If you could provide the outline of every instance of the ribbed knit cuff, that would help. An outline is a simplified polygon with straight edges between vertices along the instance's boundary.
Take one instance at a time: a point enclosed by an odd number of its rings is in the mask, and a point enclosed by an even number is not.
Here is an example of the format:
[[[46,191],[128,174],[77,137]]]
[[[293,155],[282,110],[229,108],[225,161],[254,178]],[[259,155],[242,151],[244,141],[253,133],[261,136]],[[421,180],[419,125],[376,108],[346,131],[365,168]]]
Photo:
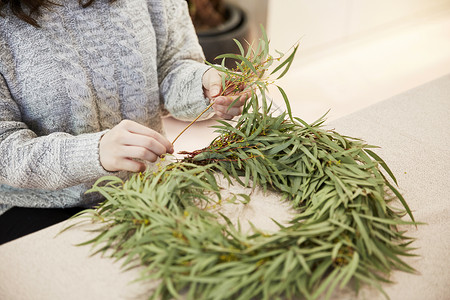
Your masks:
[[[203,75],[211,68],[210,66],[205,64],[203,67],[199,68],[197,72],[195,73],[195,77],[194,82],[201,82],[193,88],[195,90],[193,91],[201,100],[201,97],[203,97],[205,105],[206,106],[202,109],[204,110],[210,104],[210,100],[207,96],[206,98],[203,87]],[[210,118],[214,115],[214,111],[211,106],[205,113],[204,113],[200,119],[201,120],[209,119]]]
[[[209,99],[205,96],[203,88],[203,75],[210,67],[206,64],[195,61],[185,61],[180,64],[166,76],[161,86],[161,92],[163,96],[165,108],[169,111],[172,116],[180,120],[187,121],[191,121],[203,111],[204,111],[209,104]],[[212,110],[210,110],[205,113],[209,115]]]
[[[61,150],[62,151],[61,156],[65,161],[60,163],[66,168],[64,181],[68,186],[95,180],[106,175],[114,175],[119,172],[112,172],[106,171],[100,163],[99,154],[99,144],[101,137],[109,130],[107,130],[96,133],[86,134],[75,136],[66,140]]]

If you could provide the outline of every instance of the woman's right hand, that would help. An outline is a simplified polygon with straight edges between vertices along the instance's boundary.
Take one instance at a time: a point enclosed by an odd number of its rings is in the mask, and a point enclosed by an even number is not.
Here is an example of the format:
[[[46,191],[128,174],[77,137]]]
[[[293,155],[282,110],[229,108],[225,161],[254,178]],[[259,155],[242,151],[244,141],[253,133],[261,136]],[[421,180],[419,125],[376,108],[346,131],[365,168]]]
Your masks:
[[[133,172],[140,172],[145,171],[145,164],[133,159],[140,159],[146,161],[154,162],[162,155],[168,153],[173,153],[173,145],[162,135],[154,130],[133,121],[128,120],[124,120],[104,134],[100,140],[99,149],[100,162],[104,169],[111,172],[123,170]]]

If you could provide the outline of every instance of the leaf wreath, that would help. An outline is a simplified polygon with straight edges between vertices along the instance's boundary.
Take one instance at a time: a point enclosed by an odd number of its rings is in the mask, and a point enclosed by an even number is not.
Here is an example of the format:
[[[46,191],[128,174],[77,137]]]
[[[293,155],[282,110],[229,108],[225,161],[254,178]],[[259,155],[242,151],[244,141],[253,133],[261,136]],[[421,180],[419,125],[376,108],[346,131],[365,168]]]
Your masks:
[[[267,99],[267,86],[273,83],[266,74],[273,63],[279,64],[269,75],[280,74],[277,79],[285,75],[291,64],[298,46],[293,47],[291,54],[285,59],[283,54],[275,58],[269,55],[269,42],[264,32],[256,50],[249,46],[248,52],[236,41],[242,53],[221,55],[223,59],[231,58],[237,61],[235,70],[228,70],[223,66],[212,66],[225,74],[223,81],[223,93],[239,93],[244,85],[253,95],[247,102],[242,115],[234,126],[221,120],[216,128],[219,134],[208,147],[192,152],[184,152],[185,158],[160,167],[157,171],[135,174],[125,181],[111,176],[100,179],[89,192],[100,192],[106,199],[97,209],[83,211],[82,216],[101,224],[98,235],[84,244],[90,244],[118,259],[124,259],[124,266],[144,266],[140,280],[161,280],[149,299],[178,299],[182,293],[187,299],[273,299],[278,297],[316,299],[322,295],[329,299],[333,290],[353,282],[357,290],[362,282],[374,286],[384,293],[380,283],[389,281],[387,277],[393,269],[409,272],[415,271],[399,257],[410,255],[412,239],[397,229],[398,225],[417,224],[404,198],[390,181],[397,182],[386,163],[361,140],[341,135],[335,131],[323,129],[324,118],[310,124],[292,115],[288,98],[282,88],[278,87],[286,103],[287,111],[275,116]],[[278,223],[279,230],[269,235],[254,227],[251,234],[245,234],[224,215],[211,213],[201,207],[201,203],[220,203],[222,195],[216,174],[221,174],[230,184],[237,183],[245,187],[257,187],[278,192],[281,199],[290,201],[297,212],[287,227]],[[396,210],[388,204],[393,200],[400,201],[405,211]],[[246,201],[250,201],[249,195],[240,195]],[[407,213],[412,221],[401,219]],[[389,175],[389,181],[381,168]]]

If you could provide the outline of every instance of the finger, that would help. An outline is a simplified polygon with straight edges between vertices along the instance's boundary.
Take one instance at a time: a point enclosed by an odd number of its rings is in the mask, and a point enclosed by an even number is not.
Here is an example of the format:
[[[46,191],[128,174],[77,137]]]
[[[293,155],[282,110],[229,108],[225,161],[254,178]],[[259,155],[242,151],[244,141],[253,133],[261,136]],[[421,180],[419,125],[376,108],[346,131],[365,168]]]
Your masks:
[[[231,105],[234,101],[233,107],[237,107],[242,106],[245,104],[246,99],[241,95],[242,96],[224,97],[220,97],[216,98],[215,103],[215,105],[227,106],[227,107]],[[238,100],[235,102],[236,98]]]
[[[144,147],[132,146],[127,146],[123,147],[123,153],[126,153],[125,157],[128,158],[134,158],[141,159],[147,161],[154,162],[158,159],[159,155],[156,154],[148,149]]]
[[[212,68],[207,71],[205,80],[203,86],[204,84],[205,89],[208,90],[210,98],[213,98],[217,96],[221,93],[222,85],[222,79],[219,72]]]
[[[225,114],[236,116],[241,114],[242,112],[242,106],[237,107],[233,106],[234,107],[229,108],[229,106],[217,106],[215,110],[221,112]]]
[[[212,68],[210,69],[209,69],[207,74],[206,83],[210,85],[217,85],[221,86],[222,80],[222,78],[220,74],[216,69]]]
[[[218,97],[216,96],[220,95],[222,88],[220,81],[219,83],[215,84],[215,83],[210,85],[209,89],[210,97],[213,98]]]
[[[232,119],[235,117],[232,115],[228,114],[221,111],[216,111],[216,115],[223,119],[228,120]]]
[[[173,153],[173,146],[169,140],[159,133],[145,126],[133,121],[125,120],[120,123],[124,123],[125,128],[130,132],[154,138],[155,139],[166,148],[167,151],[163,153],[169,152],[167,153]]]
[[[131,159],[125,158],[122,159],[118,161],[117,169],[132,172],[144,172],[146,168],[146,166],[144,163],[136,161]]]
[[[241,100],[244,104],[250,97],[251,99],[252,93],[252,91],[248,90],[246,92],[245,90],[241,96]]]
[[[133,133],[129,133],[123,140],[123,144],[127,146],[136,146],[144,148],[154,153],[156,154],[154,155],[160,156],[168,152],[165,146],[163,145],[157,140],[151,137]]]
[[[243,93],[236,97],[235,96],[233,102],[236,99],[238,99],[235,105],[239,106],[243,106],[247,100],[248,100],[249,96],[247,93]]]

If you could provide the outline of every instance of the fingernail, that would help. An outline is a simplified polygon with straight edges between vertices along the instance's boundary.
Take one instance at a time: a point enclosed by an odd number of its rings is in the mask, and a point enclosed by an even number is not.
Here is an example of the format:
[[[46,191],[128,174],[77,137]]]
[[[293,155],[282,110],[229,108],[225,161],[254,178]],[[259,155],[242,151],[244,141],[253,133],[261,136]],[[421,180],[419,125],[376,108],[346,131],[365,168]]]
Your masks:
[[[211,91],[212,97],[217,97],[220,93],[220,89],[216,88],[213,88]]]

